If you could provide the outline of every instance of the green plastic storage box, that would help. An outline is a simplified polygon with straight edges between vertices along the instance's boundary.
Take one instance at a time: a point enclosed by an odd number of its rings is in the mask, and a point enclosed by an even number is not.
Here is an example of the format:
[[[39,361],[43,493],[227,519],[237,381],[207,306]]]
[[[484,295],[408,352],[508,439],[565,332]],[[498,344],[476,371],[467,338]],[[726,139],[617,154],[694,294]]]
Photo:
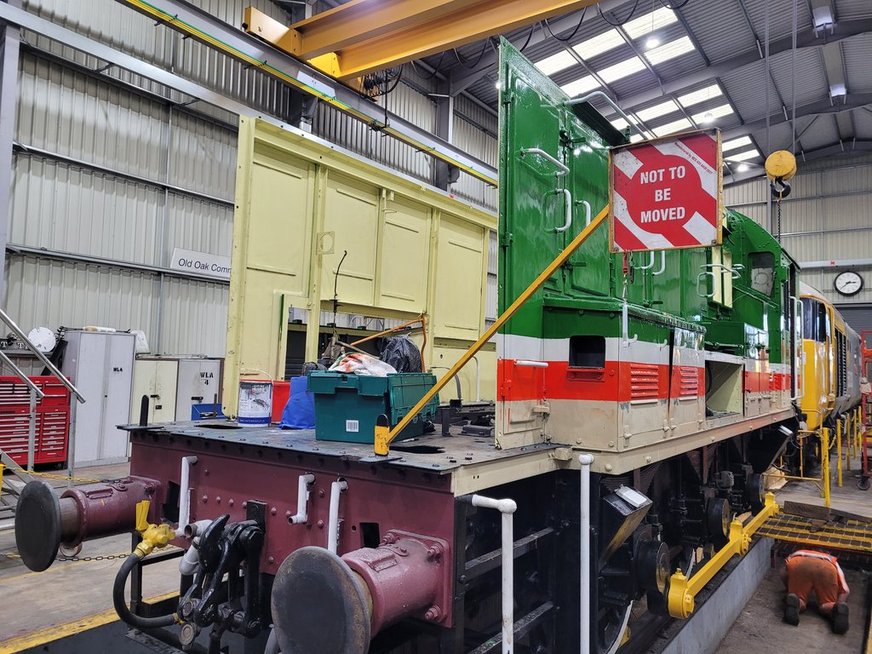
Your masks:
[[[309,372],[308,389],[314,394],[315,406],[316,439],[360,443],[373,443],[376,421],[379,415],[386,414],[392,426],[396,425],[437,381],[432,373],[397,373],[381,377],[332,372]],[[422,436],[425,423],[434,419],[438,406],[438,399],[434,397],[398,436],[398,440]]]

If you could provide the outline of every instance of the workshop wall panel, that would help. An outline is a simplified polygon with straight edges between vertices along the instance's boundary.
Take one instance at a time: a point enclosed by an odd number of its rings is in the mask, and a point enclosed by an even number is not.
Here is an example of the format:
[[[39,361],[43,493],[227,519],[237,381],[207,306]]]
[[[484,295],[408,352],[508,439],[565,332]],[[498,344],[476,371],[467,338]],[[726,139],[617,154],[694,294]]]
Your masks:
[[[227,317],[228,286],[205,281],[173,277],[168,277],[164,280],[161,327],[161,341],[175,344],[174,352],[181,354],[190,354],[223,357],[225,352]]]
[[[8,266],[10,270],[7,294],[7,311],[26,331],[34,326],[46,326],[53,330],[59,326],[80,327],[94,325],[116,328],[120,330],[140,329],[150,335],[155,333],[156,319],[154,297],[159,283],[156,276],[148,273],[47,258],[13,254],[9,258]]]
[[[190,115],[176,111],[171,115],[168,174],[176,185],[229,201],[233,201],[236,167],[236,149],[237,135],[235,129],[224,129]]]
[[[158,265],[156,242],[163,196],[156,188],[59,162],[19,153],[15,160],[15,180],[9,236],[10,243],[78,254],[150,265]]]
[[[227,257],[231,255],[233,207],[194,197],[170,193],[165,230],[164,258],[161,265],[168,266],[174,248],[179,248]]]
[[[20,88],[18,106],[17,141],[25,147],[31,146],[109,168],[153,179],[165,167],[166,108],[146,98],[100,82],[56,63],[25,55],[21,61]]]

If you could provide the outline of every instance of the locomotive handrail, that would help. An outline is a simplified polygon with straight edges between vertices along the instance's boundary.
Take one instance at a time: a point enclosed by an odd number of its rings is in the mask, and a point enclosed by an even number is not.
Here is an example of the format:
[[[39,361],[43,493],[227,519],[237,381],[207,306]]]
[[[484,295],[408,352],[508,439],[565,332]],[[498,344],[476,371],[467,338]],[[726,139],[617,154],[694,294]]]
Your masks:
[[[526,154],[533,154],[538,155],[545,159],[554,165],[559,170],[555,174],[555,176],[564,176],[570,173],[570,169],[566,165],[544,150],[537,147],[531,148],[522,148],[519,155],[523,158]]]
[[[713,271],[701,271],[697,276],[697,295],[701,297],[710,298],[715,296],[714,284],[715,274]],[[700,293],[700,284],[702,279],[706,276],[712,276],[712,281],[713,289],[711,293]]]
[[[794,306],[793,313],[794,319],[798,321],[799,331],[799,337],[798,339],[796,325],[791,336],[794,343],[794,350],[797,354],[795,359],[799,359],[801,355],[800,353],[802,346],[802,331],[804,323],[804,308],[800,298],[791,295],[789,298]],[[793,364],[794,374],[794,389],[797,394],[790,397],[790,402],[795,402],[801,398],[800,379],[801,381],[801,365],[795,365],[799,362],[794,360]]]
[[[585,95],[576,97],[562,103],[566,106],[571,106],[583,103],[594,97],[598,97],[602,99],[614,109],[642,138],[647,140],[651,137],[646,135],[636,124],[607,94],[602,91],[594,91]]]
[[[585,200],[578,201],[585,207],[585,226],[587,226],[591,223],[592,215],[591,210],[591,206],[589,202]]]
[[[571,227],[572,221],[572,211],[573,205],[571,191],[567,188],[562,189],[558,189],[554,192],[557,194],[563,193],[564,198],[565,223],[560,227],[555,227],[554,230],[557,233],[561,233],[566,231]]]
[[[458,360],[451,368],[418,402],[394,427],[390,426],[385,416],[380,416],[374,431],[374,451],[376,455],[388,456],[390,443],[415,417],[430,401],[497,332],[516,312],[569,258],[590,235],[608,218],[610,205],[606,204],[589,225],[585,227],[529,285],[479,338]]]

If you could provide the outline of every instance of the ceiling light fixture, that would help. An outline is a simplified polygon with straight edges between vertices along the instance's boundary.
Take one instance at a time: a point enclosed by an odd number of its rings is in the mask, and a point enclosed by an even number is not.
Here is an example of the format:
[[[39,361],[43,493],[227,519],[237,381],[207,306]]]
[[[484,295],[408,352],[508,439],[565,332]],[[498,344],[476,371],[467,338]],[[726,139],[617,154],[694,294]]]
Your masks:
[[[645,49],[651,49],[655,48],[661,44],[660,39],[653,35],[649,36],[645,43]]]
[[[737,166],[737,172],[746,172],[750,170],[750,166],[748,164],[742,163]]]

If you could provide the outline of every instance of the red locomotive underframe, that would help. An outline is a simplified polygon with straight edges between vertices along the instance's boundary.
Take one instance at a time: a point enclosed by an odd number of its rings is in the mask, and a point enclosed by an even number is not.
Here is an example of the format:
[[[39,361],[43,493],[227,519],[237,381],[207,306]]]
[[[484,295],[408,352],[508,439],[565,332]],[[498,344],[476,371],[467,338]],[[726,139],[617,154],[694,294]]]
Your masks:
[[[167,500],[168,481],[179,485],[181,458],[192,455],[198,458],[190,473],[191,501],[191,521],[213,519],[228,513],[232,522],[246,520],[245,500],[255,500],[267,504],[265,541],[260,564],[263,573],[274,575],[288,553],[306,546],[326,547],[331,483],[342,478],[349,484],[340,501],[340,529],[338,553],[342,555],[364,547],[364,524],[376,525],[381,539],[391,530],[400,530],[432,539],[441,539],[450,545],[442,555],[444,574],[438,606],[450,607],[453,588],[454,497],[450,489],[450,476],[345,460],[338,457],[168,434],[164,432],[131,432],[131,475],[154,479],[161,484],[152,504],[149,519],[154,522],[161,520],[160,508]],[[298,476],[311,473],[316,478],[310,488],[307,524],[290,524],[288,518],[296,512]],[[451,627],[451,611],[445,611],[435,622]],[[185,548],[188,542],[178,538],[174,543]]]

